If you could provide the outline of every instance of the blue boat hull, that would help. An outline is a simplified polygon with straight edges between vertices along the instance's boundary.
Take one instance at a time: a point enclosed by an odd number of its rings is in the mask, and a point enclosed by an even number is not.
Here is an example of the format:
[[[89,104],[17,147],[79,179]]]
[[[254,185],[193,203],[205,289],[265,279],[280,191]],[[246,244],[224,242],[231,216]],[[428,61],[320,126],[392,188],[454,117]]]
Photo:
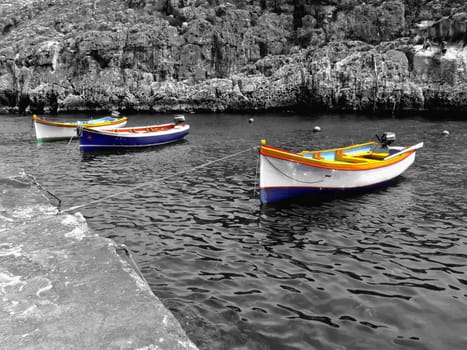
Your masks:
[[[182,128],[179,132],[163,133],[156,135],[145,135],[129,137],[125,135],[114,134],[98,132],[91,130],[83,129],[80,138],[80,151],[85,152],[107,149],[124,148],[130,148],[147,147],[166,144],[178,141],[184,138],[189,132],[189,128]]]
[[[305,187],[281,188],[266,188],[260,189],[260,199],[262,204],[270,204],[291,201],[295,201],[298,199],[314,201],[312,200],[320,201],[332,198],[335,196],[348,195],[356,194],[388,186],[396,180],[397,178],[368,186],[349,188],[335,188]]]

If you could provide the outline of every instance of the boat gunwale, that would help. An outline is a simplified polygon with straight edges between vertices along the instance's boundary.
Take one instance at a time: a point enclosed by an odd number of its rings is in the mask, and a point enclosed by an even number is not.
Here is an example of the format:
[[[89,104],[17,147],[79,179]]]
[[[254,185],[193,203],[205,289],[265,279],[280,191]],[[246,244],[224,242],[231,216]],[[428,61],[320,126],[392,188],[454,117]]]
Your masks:
[[[33,115],[33,118],[34,122],[45,125],[59,127],[72,128],[76,128],[80,125],[84,126],[87,125],[92,125],[92,127],[97,127],[115,125],[122,123],[128,120],[128,118],[126,117],[122,117],[118,119],[109,121],[104,121],[97,123],[92,123],[90,124],[85,122],[81,124],[77,122],[70,123],[64,122],[59,122],[51,121],[44,119],[37,117],[39,116]]]
[[[286,161],[294,162],[308,166],[329,169],[349,171],[359,171],[370,170],[390,166],[400,162],[407,158],[412,154],[417,150],[413,150],[405,152],[396,157],[386,160],[378,160],[373,162],[363,163],[350,163],[332,160],[309,158],[299,154],[287,151],[277,147],[266,145],[260,145],[259,150],[260,155],[267,157],[280,159]],[[325,150],[318,150],[314,152],[331,152],[339,150],[346,150],[366,145],[378,145],[375,141],[366,143],[344,147]]]
[[[114,129],[98,130],[93,127],[95,126],[83,126],[83,131],[94,133],[111,137],[123,137],[136,138],[141,137],[146,138],[154,136],[159,136],[164,134],[168,134],[181,132],[190,129],[189,124],[182,124],[168,123],[166,124],[160,124],[144,126],[139,126],[119,128]],[[166,127],[168,126],[172,126],[166,129],[153,131],[147,130],[145,129]],[[177,126],[181,126],[181,128],[176,128]],[[141,129],[140,131],[136,129]]]
[[[153,132],[146,132],[146,136],[141,133],[129,133],[121,134],[104,132],[107,130],[97,130],[90,128],[83,128],[83,132],[80,138],[80,150],[84,152],[106,149],[120,149],[139,148],[143,148],[167,144],[173,143],[182,140],[189,132],[190,127],[187,123],[183,128],[171,128],[169,133]],[[111,143],[106,144],[98,143],[81,143],[83,138],[89,140],[93,137],[89,134],[93,134],[97,137],[101,137],[111,142],[124,139],[128,142],[134,142],[140,139],[145,142],[149,141],[151,143],[123,143],[125,144]],[[169,140],[161,141],[161,138],[166,139],[168,136]]]

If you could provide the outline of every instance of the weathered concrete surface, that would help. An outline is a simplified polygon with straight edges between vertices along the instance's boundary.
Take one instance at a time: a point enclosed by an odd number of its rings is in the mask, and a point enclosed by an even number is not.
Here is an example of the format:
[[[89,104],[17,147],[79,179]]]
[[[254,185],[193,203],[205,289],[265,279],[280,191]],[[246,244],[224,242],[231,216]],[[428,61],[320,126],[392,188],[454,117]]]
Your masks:
[[[43,205],[44,200],[39,193],[31,192],[31,188],[8,180],[1,180],[0,188],[0,349],[188,349],[196,349],[174,317],[153,294],[146,282],[131,265],[131,260],[121,258],[117,252],[118,248],[114,241],[90,233],[84,219],[80,214],[72,215],[65,214],[57,215],[53,207]]]

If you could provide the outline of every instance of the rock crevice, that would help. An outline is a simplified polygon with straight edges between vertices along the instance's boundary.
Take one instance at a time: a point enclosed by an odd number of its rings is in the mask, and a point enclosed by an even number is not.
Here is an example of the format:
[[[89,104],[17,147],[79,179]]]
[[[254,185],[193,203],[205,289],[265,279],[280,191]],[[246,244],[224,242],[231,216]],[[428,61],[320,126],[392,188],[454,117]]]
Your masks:
[[[426,4],[403,0],[362,2],[350,0],[344,2],[297,0],[233,0],[229,3],[199,0],[84,0],[77,2],[61,0],[25,0],[0,5],[0,112],[47,113],[94,110],[108,111],[115,108],[131,111],[231,111],[304,107],[359,111],[432,110],[445,109],[462,112],[467,109],[467,5],[462,1],[432,1]]]

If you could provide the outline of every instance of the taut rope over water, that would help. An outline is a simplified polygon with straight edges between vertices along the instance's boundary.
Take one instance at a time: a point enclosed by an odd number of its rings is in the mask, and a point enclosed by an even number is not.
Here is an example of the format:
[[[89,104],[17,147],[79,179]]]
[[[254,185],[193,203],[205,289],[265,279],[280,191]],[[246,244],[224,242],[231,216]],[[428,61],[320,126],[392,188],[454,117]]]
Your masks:
[[[156,180],[146,182],[126,190],[115,193],[86,203],[68,208],[67,209],[59,210],[59,213],[65,213],[73,211],[88,206],[92,204],[98,203],[110,198],[118,196],[122,194],[128,193],[135,190],[146,186],[157,181],[163,181],[173,177],[207,167],[211,165],[237,156],[252,150],[257,149],[257,146],[246,149],[226,156],[194,167],[189,169],[185,170],[163,177],[155,179]]]

